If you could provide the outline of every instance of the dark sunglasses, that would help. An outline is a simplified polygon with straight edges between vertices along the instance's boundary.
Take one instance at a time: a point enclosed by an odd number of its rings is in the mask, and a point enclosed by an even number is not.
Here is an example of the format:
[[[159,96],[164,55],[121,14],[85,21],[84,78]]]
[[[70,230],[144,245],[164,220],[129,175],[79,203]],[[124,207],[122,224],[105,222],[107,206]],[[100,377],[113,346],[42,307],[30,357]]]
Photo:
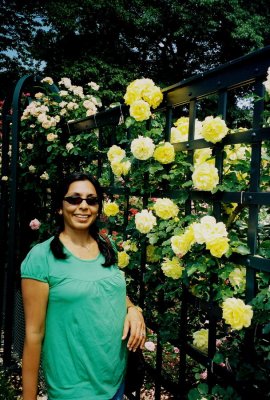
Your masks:
[[[68,196],[63,198],[65,199],[64,200],[68,202],[69,204],[73,205],[77,205],[81,204],[84,199],[89,206],[94,206],[98,204],[99,202],[97,197],[81,198],[83,197],[77,196]]]

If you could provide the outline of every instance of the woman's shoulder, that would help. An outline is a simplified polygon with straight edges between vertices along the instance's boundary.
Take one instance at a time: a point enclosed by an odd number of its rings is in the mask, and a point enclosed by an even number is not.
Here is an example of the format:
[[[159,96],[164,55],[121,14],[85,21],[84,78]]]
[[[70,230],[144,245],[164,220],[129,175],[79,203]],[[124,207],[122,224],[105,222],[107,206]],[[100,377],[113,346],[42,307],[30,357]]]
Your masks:
[[[27,255],[28,256],[36,258],[37,257],[44,256],[48,254],[50,250],[50,244],[53,239],[53,237],[50,237],[50,238],[42,242],[35,244],[30,250]]]
[[[52,239],[50,238],[45,241],[34,245],[27,255],[23,261],[21,265],[21,274],[22,278],[30,278],[39,280],[44,282],[48,282],[48,274],[49,268],[48,261],[48,257],[50,250],[50,243]]]

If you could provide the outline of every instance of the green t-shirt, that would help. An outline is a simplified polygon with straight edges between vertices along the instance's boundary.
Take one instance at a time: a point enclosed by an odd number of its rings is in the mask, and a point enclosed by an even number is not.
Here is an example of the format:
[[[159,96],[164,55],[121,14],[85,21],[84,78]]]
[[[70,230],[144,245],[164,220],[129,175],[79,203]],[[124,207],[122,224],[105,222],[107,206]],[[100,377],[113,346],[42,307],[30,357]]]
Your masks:
[[[126,312],[126,287],[124,275],[117,266],[103,267],[104,258],[101,252],[94,260],[83,260],[76,257],[65,248],[68,258],[64,260],[55,259],[50,249],[51,238],[46,241],[33,247],[23,262],[21,268],[21,278],[29,278],[49,283],[49,294],[44,341],[42,351],[42,360],[49,400],[108,400],[113,397],[124,378],[127,356],[126,342],[121,340]]]

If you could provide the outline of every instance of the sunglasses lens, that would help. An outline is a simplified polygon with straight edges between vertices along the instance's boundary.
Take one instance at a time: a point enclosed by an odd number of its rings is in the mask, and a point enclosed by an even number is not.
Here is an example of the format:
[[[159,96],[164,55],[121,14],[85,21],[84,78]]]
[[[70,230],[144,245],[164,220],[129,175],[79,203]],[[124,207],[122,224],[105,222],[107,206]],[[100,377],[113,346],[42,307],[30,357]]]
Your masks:
[[[75,196],[74,197],[70,196],[71,197],[65,197],[64,200],[66,200],[69,204],[76,205],[80,204],[81,203],[83,199],[81,197]]]
[[[88,205],[94,205],[98,204],[98,199],[96,198],[87,198],[86,201]]]
[[[87,204],[91,206],[99,204],[98,203],[98,199],[96,197],[90,198],[88,198],[84,199],[79,196],[68,196],[70,197],[65,197],[64,200],[65,200],[70,204],[74,205],[78,205],[82,203],[83,199],[84,200],[88,203]]]

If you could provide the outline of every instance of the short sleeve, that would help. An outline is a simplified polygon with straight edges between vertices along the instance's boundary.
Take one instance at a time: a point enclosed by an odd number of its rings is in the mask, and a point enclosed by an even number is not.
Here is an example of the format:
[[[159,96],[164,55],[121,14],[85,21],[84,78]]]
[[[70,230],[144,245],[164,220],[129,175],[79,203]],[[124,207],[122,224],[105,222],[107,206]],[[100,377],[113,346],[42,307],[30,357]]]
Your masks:
[[[21,265],[21,278],[27,278],[36,280],[48,283],[49,278],[48,269],[48,259],[44,248],[41,243],[32,248],[23,261]]]

